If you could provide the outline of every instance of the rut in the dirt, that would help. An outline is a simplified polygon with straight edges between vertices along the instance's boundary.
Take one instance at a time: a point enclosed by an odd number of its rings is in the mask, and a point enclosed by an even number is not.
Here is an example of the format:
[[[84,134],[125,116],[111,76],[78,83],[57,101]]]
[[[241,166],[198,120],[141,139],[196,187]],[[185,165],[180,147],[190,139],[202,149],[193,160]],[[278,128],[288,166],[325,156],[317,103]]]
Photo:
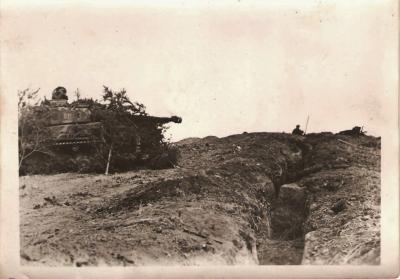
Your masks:
[[[269,223],[270,230],[267,234],[259,233],[258,245],[257,249],[258,253],[258,259],[260,264],[300,264],[302,259],[304,244],[303,224],[307,216],[307,191],[299,186],[296,182],[303,177],[313,171],[311,170],[305,170],[307,161],[312,151],[312,146],[297,140],[296,145],[299,150],[298,155],[298,161],[289,169],[283,169],[281,176],[274,180],[274,187],[276,192],[274,197],[268,200],[270,212],[268,214],[269,220],[266,221]]]

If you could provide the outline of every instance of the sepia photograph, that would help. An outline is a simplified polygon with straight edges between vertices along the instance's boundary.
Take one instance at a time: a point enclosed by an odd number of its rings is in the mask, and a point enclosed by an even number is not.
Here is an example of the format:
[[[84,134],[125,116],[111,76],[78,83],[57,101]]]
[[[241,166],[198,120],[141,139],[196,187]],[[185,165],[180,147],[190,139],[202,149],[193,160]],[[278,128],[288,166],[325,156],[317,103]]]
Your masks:
[[[22,268],[36,272],[42,268],[71,268],[77,272],[86,268],[142,268],[173,267],[179,275],[179,268],[208,267],[287,267],[329,267],[343,267],[346,272],[371,268],[371,274],[390,277],[398,271],[398,1],[248,1],[244,0],[213,2],[181,1],[41,1],[37,3],[6,0],[1,6],[1,22],[2,160],[2,247],[11,254],[1,253],[3,265],[8,256],[19,267],[3,278],[42,278],[25,272],[23,277],[13,273]],[[292,278],[302,274],[291,269]],[[357,278],[358,273],[342,273]]]

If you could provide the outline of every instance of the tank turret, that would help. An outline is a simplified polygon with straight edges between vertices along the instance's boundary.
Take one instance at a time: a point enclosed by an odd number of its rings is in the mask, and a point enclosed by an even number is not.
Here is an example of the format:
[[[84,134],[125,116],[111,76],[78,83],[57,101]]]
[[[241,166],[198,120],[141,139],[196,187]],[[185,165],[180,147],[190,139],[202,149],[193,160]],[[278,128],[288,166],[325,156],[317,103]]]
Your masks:
[[[76,151],[78,145],[85,144],[91,144],[104,142],[103,131],[103,127],[101,122],[91,121],[91,112],[88,107],[75,107],[69,105],[67,101],[68,100],[66,88],[62,87],[57,87],[52,94],[52,100],[50,100],[49,114],[47,122],[50,136],[49,141],[50,145],[73,145]]]

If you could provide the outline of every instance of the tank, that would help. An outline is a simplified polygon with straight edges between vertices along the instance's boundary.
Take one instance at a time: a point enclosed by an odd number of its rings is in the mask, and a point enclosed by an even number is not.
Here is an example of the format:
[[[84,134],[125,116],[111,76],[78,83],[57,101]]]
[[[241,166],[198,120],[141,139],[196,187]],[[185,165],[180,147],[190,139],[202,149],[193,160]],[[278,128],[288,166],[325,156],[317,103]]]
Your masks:
[[[65,88],[59,87],[53,91],[52,100],[46,100],[36,109],[47,112],[39,118],[44,120],[44,144],[48,150],[30,157],[24,164],[22,173],[45,173],[71,171],[99,171],[105,168],[108,153],[110,149],[110,131],[106,132],[106,123],[102,114],[107,111],[105,106],[95,102],[91,103],[80,101],[69,103]],[[129,127],[123,124],[118,130],[118,140],[113,142],[113,159],[117,169],[127,169],[139,161],[143,162],[160,155],[163,151],[162,142],[163,138],[162,131],[162,125],[171,122],[181,124],[182,120],[179,116],[165,117],[160,117],[144,115],[129,115]]]
[[[51,146],[58,146],[62,145],[69,146],[76,148],[83,144],[88,145],[92,144],[105,143],[104,139],[103,126],[101,122],[95,122],[91,120],[91,111],[87,106],[75,107],[70,107],[66,100],[52,100],[50,103],[47,124],[49,138],[47,143]]]

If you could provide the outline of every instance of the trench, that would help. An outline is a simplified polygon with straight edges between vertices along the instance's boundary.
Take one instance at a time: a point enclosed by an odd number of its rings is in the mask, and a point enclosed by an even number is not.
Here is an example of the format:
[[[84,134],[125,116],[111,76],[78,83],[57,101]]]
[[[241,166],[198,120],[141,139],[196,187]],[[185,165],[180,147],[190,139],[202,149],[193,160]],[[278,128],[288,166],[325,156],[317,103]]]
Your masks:
[[[269,205],[270,211],[267,215],[267,225],[269,229],[268,233],[262,232],[257,232],[257,254],[259,265],[297,265],[301,264],[304,250],[304,238],[305,234],[303,229],[305,221],[308,215],[308,195],[305,189],[296,187],[298,181],[311,173],[318,171],[318,168],[308,169],[307,166],[311,154],[312,146],[297,145],[301,151],[301,157],[295,165],[285,170],[280,178],[272,180],[275,190],[275,195],[273,199],[269,201]],[[290,196],[292,191],[292,197]]]

